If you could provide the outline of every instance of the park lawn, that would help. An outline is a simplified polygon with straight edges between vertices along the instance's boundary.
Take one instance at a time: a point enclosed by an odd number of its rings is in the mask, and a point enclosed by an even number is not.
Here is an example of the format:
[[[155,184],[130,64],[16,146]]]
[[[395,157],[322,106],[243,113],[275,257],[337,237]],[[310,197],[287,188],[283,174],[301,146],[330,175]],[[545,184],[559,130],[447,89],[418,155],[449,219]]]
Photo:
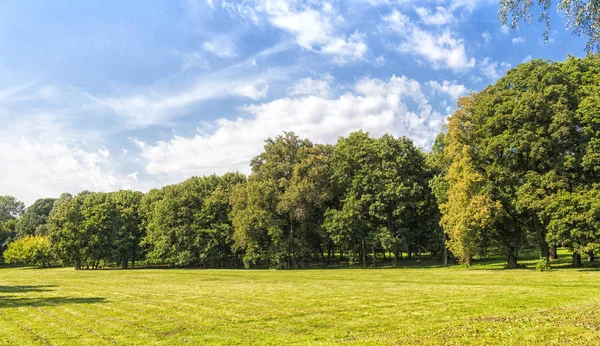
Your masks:
[[[174,345],[241,344],[280,345],[284,344],[419,345],[457,345],[600,344],[600,270],[562,268],[542,273],[532,269],[502,270],[501,261],[481,264],[472,269],[413,266],[409,268],[284,270],[215,270],[153,269],[76,271],[70,268],[37,269],[31,268],[0,268],[0,345]],[[535,260],[526,264],[533,268]]]

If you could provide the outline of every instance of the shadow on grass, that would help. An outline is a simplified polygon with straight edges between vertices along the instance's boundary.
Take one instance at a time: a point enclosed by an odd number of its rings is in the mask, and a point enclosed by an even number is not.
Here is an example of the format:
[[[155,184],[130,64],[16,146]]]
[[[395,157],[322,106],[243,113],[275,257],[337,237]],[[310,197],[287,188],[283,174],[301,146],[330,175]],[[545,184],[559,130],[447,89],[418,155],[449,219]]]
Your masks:
[[[107,299],[99,297],[82,298],[64,297],[29,298],[17,298],[13,296],[4,296],[0,298],[0,309],[5,308],[33,307],[50,306],[55,306],[71,304],[91,304],[102,303]]]
[[[35,292],[39,292],[50,291],[50,288],[55,287],[54,285],[38,285],[8,286],[4,286],[0,285],[0,293],[18,293]]]

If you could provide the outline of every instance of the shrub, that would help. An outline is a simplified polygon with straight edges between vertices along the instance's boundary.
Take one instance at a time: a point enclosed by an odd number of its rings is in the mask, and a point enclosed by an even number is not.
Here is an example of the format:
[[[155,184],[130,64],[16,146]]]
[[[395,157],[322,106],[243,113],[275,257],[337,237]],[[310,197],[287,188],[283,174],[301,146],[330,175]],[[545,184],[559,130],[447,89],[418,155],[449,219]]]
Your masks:
[[[4,253],[4,258],[6,263],[11,264],[40,265],[44,267],[49,266],[53,258],[50,246],[50,242],[47,237],[39,236],[27,236],[8,244],[8,248]]]
[[[548,259],[544,257],[540,257],[540,259],[537,264],[536,266],[536,270],[542,272],[548,271],[551,269],[550,264]]]

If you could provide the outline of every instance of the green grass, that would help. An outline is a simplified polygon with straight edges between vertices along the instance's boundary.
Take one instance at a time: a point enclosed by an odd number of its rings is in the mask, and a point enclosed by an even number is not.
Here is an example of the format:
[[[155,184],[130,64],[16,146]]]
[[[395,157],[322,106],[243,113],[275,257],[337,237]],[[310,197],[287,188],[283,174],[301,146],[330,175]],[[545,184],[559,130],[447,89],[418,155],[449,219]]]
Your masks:
[[[502,261],[481,261],[471,270],[460,267],[441,268],[412,266],[398,269],[322,269],[289,271],[255,270],[163,270],[157,269],[78,271],[68,268],[41,269],[19,268],[0,268],[0,345],[122,345],[290,344],[447,345],[529,345],[600,344],[600,271],[570,269],[560,262],[556,270],[540,273],[532,269],[502,270]],[[535,259],[524,262],[530,268],[535,267]]]

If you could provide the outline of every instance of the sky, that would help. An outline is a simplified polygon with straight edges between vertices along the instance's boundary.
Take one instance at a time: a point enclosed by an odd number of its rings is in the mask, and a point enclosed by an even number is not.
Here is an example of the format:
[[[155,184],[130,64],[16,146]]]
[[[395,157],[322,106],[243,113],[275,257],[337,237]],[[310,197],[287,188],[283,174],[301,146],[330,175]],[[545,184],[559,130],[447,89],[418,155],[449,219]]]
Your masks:
[[[427,152],[459,97],[483,88],[499,79],[508,69],[533,58],[563,60],[569,55],[584,56],[585,39],[570,35],[560,14],[553,13],[549,42],[543,43],[544,24],[535,21],[516,30],[503,27],[497,16],[498,0],[270,0],[40,1],[0,0],[0,195],[12,195],[29,205],[39,198],[59,196],[62,192],[135,190],[145,191],[184,180],[192,176],[237,171],[248,174],[250,159],[261,152],[264,139],[291,131],[316,143],[335,143],[338,138],[361,128],[377,137],[385,133],[408,137]]]

